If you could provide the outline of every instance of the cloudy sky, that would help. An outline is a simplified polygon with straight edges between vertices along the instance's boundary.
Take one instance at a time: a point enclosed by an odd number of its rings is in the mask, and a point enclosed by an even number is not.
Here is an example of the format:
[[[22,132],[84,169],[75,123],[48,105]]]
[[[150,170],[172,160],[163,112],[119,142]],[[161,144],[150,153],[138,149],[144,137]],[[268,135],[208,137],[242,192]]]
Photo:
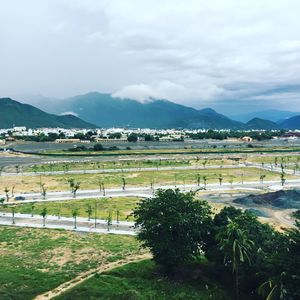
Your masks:
[[[63,98],[92,91],[108,92],[120,97],[129,97],[143,101],[152,98],[163,98],[198,108],[210,106],[228,114],[272,108],[300,111],[300,0],[294,0],[106,0],[0,0],[0,97],[31,94],[59,98]]]

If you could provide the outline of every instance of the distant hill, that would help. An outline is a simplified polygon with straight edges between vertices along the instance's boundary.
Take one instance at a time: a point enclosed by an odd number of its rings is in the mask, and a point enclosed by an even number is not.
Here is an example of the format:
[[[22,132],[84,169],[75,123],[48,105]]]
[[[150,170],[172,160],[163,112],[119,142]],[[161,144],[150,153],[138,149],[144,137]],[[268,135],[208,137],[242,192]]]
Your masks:
[[[281,110],[266,110],[262,111],[258,111],[245,114],[234,115],[230,115],[231,119],[242,122],[247,122],[253,119],[254,118],[258,118],[271,121],[276,122],[279,120],[284,120],[300,114],[300,113],[296,112],[287,111]]]
[[[219,114],[210,108],[199,110],[165,100],[154,100],[143,103],[130,99],[125,99],[115,98],[108,94],[103,94],[94,92],[63,100],[55,113],[60,113],[70,111],[76,113],[79,117],[100,127],[120,127],[143,128],[149,127],[152,128],[203,128],[220,129],[224,128],[233,129],[237,129],[241,127],[242,123],[234,121],[223,115]]]
[[[95,125],[86,122],[75,116],[71,115],[62,115],[60,116],[52,114],[49,114],[31,105],[21,103],[16,101],[9,98],[0,98],[0,128],[10,128],[14,126],[25,126],[31,128],[46,127],[79,128],[95,128]]]
[[[286,120],[279,122],[280,127],[281,127],[285,129],[295,130],[296,129],[300,129],[300,115],[296,116],[295,116]]]
[[[245,129],[250,130],[279,130],[280,128],[280,126],[276,123],[271,121],[258,118],[253,118],[253,119],[246,123],[244,127]]]

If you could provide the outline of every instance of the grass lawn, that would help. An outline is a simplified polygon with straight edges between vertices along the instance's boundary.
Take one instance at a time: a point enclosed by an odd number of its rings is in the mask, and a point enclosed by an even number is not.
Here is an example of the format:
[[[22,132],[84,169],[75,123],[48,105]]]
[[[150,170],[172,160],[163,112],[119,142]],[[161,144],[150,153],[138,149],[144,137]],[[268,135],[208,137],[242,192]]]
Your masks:
[[[106,219],[111,211],[112,215],[112,219],[116,221],[117,215],[117,211],[119,211],[119,220],[128,220],[133,221],[132,217],[127,218],[130,214],[133,209],[139,201],[139,199],[135,197],[114,197],[112,198],[90,199],[83,199],[63,201],[53,202],[40,202],[32,204],[30,203],[18,203],[16,207],[16,212],[23,213],[32,214],[32,210],[34,214],[40,214],[44,207],[46,207],[48,215],[58,215],[68,217],[72,217],[72,211],[77,208],[78,212],[78,217],[88,217],[87,209],[89,204],[91,206],[92,212],[91,218],[94,218],[95,210],[95,202],[97,206],[97,218]],[[12,210],[8,207],[0,206],[0,211],[6,211],[10,212]]]
[[[260,175],[265,174],[265,180],[280,180],[280,174],[275,172],[265,171],[252,167],[238,168],[220,168],[214,169],[184,170],[160,171],[140,171],[97,174],[72,174],[35,176],[23,176],[20,174],[16,176],[0,176],[0,190],[4,195],[5,186],[10,189],[14,186],[14,192],[40,192],[40,181],[45,183],[48,191],[65,191],[69,190],[68,179],[73,178],[81,183],[80,189],[95,189],[99,188],[99,182],[104,182],[106,188],[122,188],[122,178],[125,178],[127,187],[150,186],[153,181],[155,189],[162,185],[172,185],[193,184],[197,183],[197,178],[198,174],[202,177],[207,176],[207,183],[217,183],[220,173],[223,177],[223,183],[227,183],[231,180],[235,183],[242,182],[242,176],[244,181],[259,181]],[[286,175],[286,179],[297,178],[296,176]],[[202,182],[203,185],[203,177]]]
[[[145,260],[134,263],[130,263],[101,274],[97,274],[64,294],[55,298],[60,300],[83,299],[81,300],[92,299],[108,299],[129,300],[138,299],[142,300],[151,299],[159,300],[178,299],[186,300],[187,299],[199,299],[203,300],[210,299],[214,300],[225,299],[232,299],[224,288],[217,282],[217,278],[213,275],[208,266],[202,265],[201,270],[198,270],[198,274],[195,276],[196,272],[193,274],[196,278],[185,278],[184,282],[183,280],[172,281],[159,276],[156,272],[155,264],[149,260]]]
[[[0,300],[13,299],[18,299],[23,300],[32,299],[37,295],[52,289],[63,283],[75,277],[80,273],[123,258],[131,255],[144,253],[145,251],[139,249],[139,245],[136,239],[132,237],[126,236],[91,234],[81,234],[59,230],[19,228],[0,226]]]

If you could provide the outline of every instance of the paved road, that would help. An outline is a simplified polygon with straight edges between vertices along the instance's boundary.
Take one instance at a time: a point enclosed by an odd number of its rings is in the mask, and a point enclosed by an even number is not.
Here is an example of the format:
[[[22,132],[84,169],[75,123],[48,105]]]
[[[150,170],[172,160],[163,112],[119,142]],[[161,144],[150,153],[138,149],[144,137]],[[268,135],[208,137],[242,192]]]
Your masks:
[[[11,172],[2,172],[1,176],[30,176],[49,175],[84,174],[91,174],[112,173],[135,172],[159,171],[185,170],[196,170],[215,169],[242,168],[246,165],[223,165],[225,166],[217,165],[211,165],[206,167],[200,166],[182,166],[166,167],[162,167],[132,168],[128,168],[108,169],[104,169],[82,170],[69,170],[68,172],[60,171],[38,172],[23,172],[19,173]]]
[[[224,183],[220,186],[218,183],[211,184],[207,184],[205,189],[204,185],[198,186],[196,184],[176,185],[169,185],[155,186],[153,191],[150,187],[128,187],[124,192],[121,188],[106,189],[104,193],[94,189],[90,190],[80,190],[77,192],[76,199],[111,197],[151,197],[157,188],[168,189],[178,188],[183,191],[196,190],[205,192],[210,191],[219,192],[226,191],[245,190],[254,191],[270,189],[271,190],[278,190],[283,189],[279,180],[274,180],[272,181],[264,181],[263,185],[260,181],[248,181],[243,183]],[[53,201],[74,200],[74,198],[70,191],[62,191],[58,192],[48,192],[45,200],[43,199],[40,193],[16,193],[15,196],[23,196],[25,200],[15,202],[22,203],[45,201]],[[287,188],[300,188],[300,179],[295,179],[291,180],[287,180],[285,186]],[[0,195],[0,197],[5,198],[5,195]]]
[[[43,220],[42,216],[36,215],[32,217],[28,214],[24,214],[16,213],[14,218],[15,224],[13,224],[13,219],[11,213],[4,212],[0,212],[0,225],[4,225],[26,227],[40,228],[59,229],[72,230],[82,232],[107,233],[118,234],[131,235],[135,235],[136,231],[133,227],[135,222],[127,222],[121,221],[118,223],[114,220],[108,231],[107,222],[104,220],[97,219],[96,228],[95,227],[95,221],[96,220],[92,219],[88,222],[87,218],[77,217],[77,229],[74,228],[74,219],[65,217],[58,218],[57,216],[47,216],[45,223],[45,226],[43,226]]]

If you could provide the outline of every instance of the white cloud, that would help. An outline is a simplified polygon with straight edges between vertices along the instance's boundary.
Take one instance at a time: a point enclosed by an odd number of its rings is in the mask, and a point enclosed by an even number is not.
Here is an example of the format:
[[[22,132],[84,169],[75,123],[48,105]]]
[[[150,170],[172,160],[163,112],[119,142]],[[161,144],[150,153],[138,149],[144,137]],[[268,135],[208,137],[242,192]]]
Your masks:
[[[113,92],[120,97],[131,97],[141,101],[150,98],[164,98],[201,107],[203,102],[213,105],[229,98],[239,100],[246,109],[252,95],[260,98],[270,105],[279,104],[281,100],[264,96],[270,90],[300,83],[300,0],[185,0],[125,0],[29,0],[24,4],[18,0],[12,0],[2,5],[0,13],[0,42],[4,45],[0,50],[1,73],[0,78],[1,86],[0,93],[38,93],[61,97],[94,90]],[[299,91],[285,94],[287,99]],[[288,109],[300,109],[300,101],[297,107],[292,107]]]

